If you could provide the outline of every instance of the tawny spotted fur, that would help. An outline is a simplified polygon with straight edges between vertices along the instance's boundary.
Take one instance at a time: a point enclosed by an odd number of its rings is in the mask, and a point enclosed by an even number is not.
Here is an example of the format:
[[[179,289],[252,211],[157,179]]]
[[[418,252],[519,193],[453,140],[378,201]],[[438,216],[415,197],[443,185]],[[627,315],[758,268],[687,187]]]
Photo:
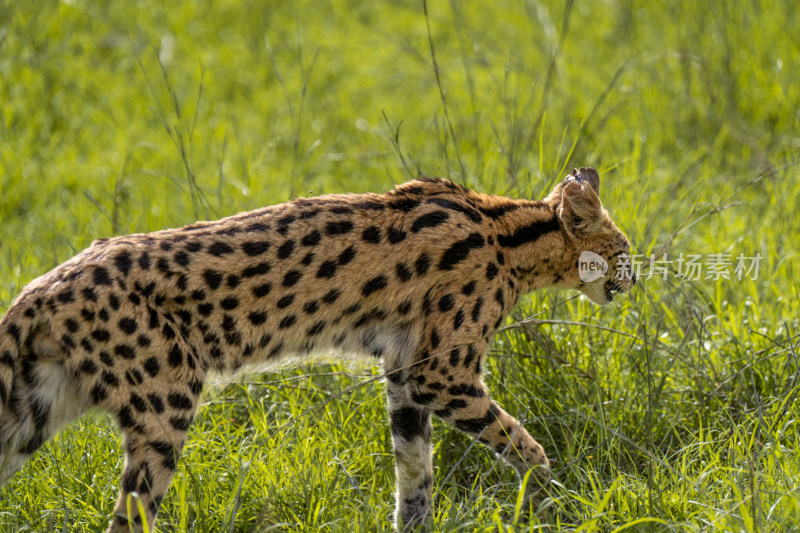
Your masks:
[[[207,375],[329,349],[381,358],[387,377],[388,403],[396,458],[398,526],[422,524],[432,502],[431,413],[484,443],[508,461],[521,475],[534,468],[533,493],[549,479],[549,462],[541,446],[491,398],[480,377],[482,359],[491,338],[521,294],[544,287],[578,288],[596,303],[608,303],[615,292],[629,289],[635,281],[630,272],[616,273],[629,244],[600,205],[597,173],[581,168],[558,185],[544,201],[515,200],[476,193],[446,180],[421,178],[382,194],[332,195],[295,201],[211,222],[199,222],[182,228],[95,241],[88,249],[26,286],[0,323],[0,483],[4,482],[60,427],[94,406],[114,413],[124,434],[126,457],[119,499],[109,531],[140,531],[143,517],[125,505],[131,492],[138,494],[151,525],[170,482]],[[605,277],[584,285],[578,277],[577,258],[586,249],[605,257],[611,267]]]

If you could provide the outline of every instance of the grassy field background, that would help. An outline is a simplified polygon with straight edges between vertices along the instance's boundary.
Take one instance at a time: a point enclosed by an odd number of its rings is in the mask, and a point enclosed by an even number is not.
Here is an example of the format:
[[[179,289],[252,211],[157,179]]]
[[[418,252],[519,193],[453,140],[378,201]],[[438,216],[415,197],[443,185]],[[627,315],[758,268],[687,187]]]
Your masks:
[[[800,527],[800,496],[798,243],[800,239],[800,5],[793,1],[711,2],[555,1],[429,2],[427,16],[419,1],[375,2],[352,0],[137,2],[5,0],[0,4],[0,309],[5,309],[24,285],[100,237],[155,230],[319,193],[381,191],[420,173],[445,176],[479,190],[517,197],[541,197],[574,166],[592,165],[600,170],[602,202],[635,244],[637,253],[675,260],[680,254],[762,255],[757,279],[682,279],[676,270],[642,282],[628,295],[601,309],[567,293],[545,292],[523,298],[508,324],[546,310],[535,323],[505,330],[492,346],[486,380],[494,395],[546,447],[562,490],[544,513],[525,522],[516,519],[517,481],[491,453],[438,423],[435,428],[435,529],[442,531],[792,531]],[[382,384],[369,382],[379,369],[332,365],[251,377],[209,389],[160,515],[161,531],[373,531],[390,529],[394,475]],[[83,418],[43,448],[0,493],[0,531],[100,531],[113,511],[123,457],[113,419],[98,413]]]

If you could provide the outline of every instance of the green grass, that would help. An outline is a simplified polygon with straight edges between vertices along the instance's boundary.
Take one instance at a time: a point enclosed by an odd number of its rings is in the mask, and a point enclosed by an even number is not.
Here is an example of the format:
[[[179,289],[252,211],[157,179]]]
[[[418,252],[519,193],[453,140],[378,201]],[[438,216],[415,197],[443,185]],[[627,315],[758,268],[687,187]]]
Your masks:
[[[623,0],[563,2],[430,2],[427,19],[419,2],[316,1],[90,2],[86,0],[5,2],[0,5],[0,304],[5,309],[24,285],[100,237],[165,228],[322,192],[382,191],[419,173],[446,176],[477,189],[517,197],[540,197],[573,166],[592,165],[600,170],[603,202],[642,254],[762,254],[758,280],[682,280],[674,273],[642,282],[628,295],[601,309],[566,293],[546,292],[523,298],[509,323],[550,309],[535,322],[503,331],[493,346],[485,380],[495,396],[546,447],[562,490],[546,512],[527,522],[515,521],[516,479],[488,451],[442,425],[436,425],[435,529],[445,531],[789,531],[800,527],[799,287],[800,197],[800,49],[796,39],[800,10],[795,2],[637,2]],[[325,366],[250,377],[209,390],[160,517],[161,531],[371,531],[387,529],[393,505],[393,465],[381,383],[367,383],[378,369]],[[102,530],[112,512],[123,458],[112,418],[100,413],[84,417],[43,448],[0,493],[0,527],[3,531]]]

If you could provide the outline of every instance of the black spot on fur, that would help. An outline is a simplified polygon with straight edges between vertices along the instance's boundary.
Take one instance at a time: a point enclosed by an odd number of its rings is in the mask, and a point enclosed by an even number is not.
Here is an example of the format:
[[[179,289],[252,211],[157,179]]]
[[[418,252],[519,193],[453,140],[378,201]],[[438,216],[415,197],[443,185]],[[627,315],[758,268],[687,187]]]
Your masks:
[[[176,315],[180,318],[183,323],[187,325],[191,324],[192,319],[192,315],[191,314],[188,310],[184,309],[179,309],[175,311]]]
[[[420,405],[427,405],[433,402],[436,398],[436,393],[412,393],[411,397],[414,402]]]
[[[221,273],[211,269],[206,269],[203,273],[203,277],[205,282],[212,291],[218,288],[222,282],[223,277]]]
[[[362,296],[367,297],[371,294],[386,287],[388,282],[387,276],[382,275],[372,278],[365,283],[362,288]]]
[[[169,264],[169,260],[165,257],[159,257],[156,263],[156,268],[160,271],[164,273],[168,278],[174,274],[175,274]]]
[[[309,336],[313,336],[317,335],[322,332],[326,325],[326,321],[318,321],[308,329],[307,333]]]
[[[430,289],[425,295],[423,299],[422,308],[423,312],[426,316],[430,313],[432,304],[430,297]]]
[[[478,353],[474,345],[469,345],[467,350],[467,354],[464,360],[463,364],[465,368],[469,366],[472,362],[478,355]]]
[[[315,230],[304,237],[300,243],[304,246],[314,246],[318,244],[321,239],[321,235],[319,231]]]
[[[147,251],[143,251],[137,261],[139,266],[142,270],[149,270],[151,263],[149,255]]]
[[[244,231],[249,232],[261,232],[266,231],[270,228],[268,225],[260,222],[256,222],[249,225],[244,228]]]
[[[138,288],[138,284],[139,283],[135,284],[135,288],[140,292],[143,297],[148,298],[152,295],[154,291],[156,286],[156,282],[152,282],[143,287]]]
[[[412,306],[412,302],[409,300],[407,300],[403,302],[398,306],[398,313],[402,315],[407,315],[410,311]]]
[[[126,428],[135,426],[135,421],[133,417],[133,413],[129,406],[125,405],[127,406],[123,406],[118,415],[119,424],[121,428]]]
[[[447,249],[442,256],[438,266],[439,270],[451,270],[460,262],[466,259],[471,250],[483,247],[485,244],[485,238],[479,233],[472,233],[466,238],[456,242]]]
[[[259,298],[263,297],[269,294],[271,290],[271,283],[265,283],[255,286],[253,289],[253,295]]]
[[[474,281],[470,281],[470,282],[463,286],[462,289],[461,293],[468,296],[470,295],[475,291],[476,287],[476,282]]]
[[[479,297],[476,302],[472,310],[471,315],[473,322],[478,322],[484,301],[483,297]]]
[[[456,420],[454,425],[458,429],[473,434],[478,434],[486,427],[491,424],[496,420],[499,413],[499,409],[493,403],[490,408],[482,418]]]
[[[208,246],[207,252],[217,257],[220,257],[227,254],[233,253],[233,248],[228,244],[222,241],[217,241]]]
[[[267,318],[267,314],[264,312],[257,311],[253,311],[248,314],[248,319],[252,324],[257,326],[262,324],[266,322]]]
[[[316,274],[316,278],[324,278],[328,279],[332,278],[335,274],[337,265],[336,261],[329,260],[322,263],[319,268]]]
[[[426,253],[422,253],[424,254],[420,255],[415,264],[415,270],[419,276],[426,274],[430,267],[431,261],[430,256]]]
[[[146,401],[141,396],[134,392],[131,392],[129,399],[129,403],[139,412],[143,412],[147,411],[148,407]]]
[[[263,275],[268,273],[271,269],[271,265],[267,262],[262,262],[254,265],[249,266],[242,271],[242,277],[252,277],[258,275]]]
[[[342,314],[346,315],[350,315],[355,313],[359,311],[362,307],[360,303],[356,302],[356,303],[350,306],[349,306],[342,311]]]
[[[156,414],[164,413],[165,407],[162,398],[158,395],[153,393],[147,393],[147,399],[150,406]]]
[[[126,359],[135,359],[135,352],[134,348],[129,345],[125,344],[115,345],[114,352],[115,354]]]
[[[143,365],[144,370],[152,377],[155,377],[159,373],[160,369],[160,365],[156,357],[151,357],[146,360]]]
[[[97,404],[103,401],[108,398],[108,390],[100,384],[96,384],[91,391],[91,394],[93,403]]]
[[[499,270],[496,264],[492,262],[490,262],[487,267],[486,272],[487,279],[491,281],[492,280],[498,275]]]
[[[353,325],[356,328],[362,327],[372,322],[382,320],[386,318],[387,314],[385,311],[378,309],[374,309],[370,311],[361,315],[359,318]]]
[[[271,245],[271,243],[267,241],[250,241],[242,244],[241,248],[244,253],[249,256],[257,256],[262,254],[268,251]]]
[[[137,486],[138,474],[138,469],[132,468],[124,473],[122,481],[122,490],[126,493],[135,491]],[[133,425],[132,423],[129,425]]]
[[[111,367],[114,365],[114,360],[109,353],[105,351],[101,351],[99,354],[100,359],[106,366]]]
[[[455,305],[455,301],[452,295],[448,294],[443,295],[439,301],[438,307],[441,312],[446,312],[452,309]]]
[[[362,231],[362,240],[369,243],[374,244],[378,244],[381,239],[380,229],[375,226],[371,226]]]
[[[504,297],[503,292],[501,288],[498,288],[495,293],[495,298],[496,302],[500,305],[501,309],[505,307]]]
[[[238,298],[234,297],[227,297],[220,301],[220,305],[223,309],[228,310],[232,310],[238,307],[240,302]]]
[[[187,410],[192,408],[193,406],[191,399],[187,396],[183,394],[175,392],[173,392],[168,395],[167,399],[170,406],[176,409]]]
[[[464,395],[479,398],[484,396],[484,392],[482,389],[471,384],[462,383],[457,385],[450,386],[448,389],[448,393],[455,396],[458,395]],[[467,362],[465,359],[465,365]]]
[[[266,333],[265,334],[264,333],[260,339],[259,344],[260,348],[265,348],[271,341],[272,337],[270,334]]]
[[[201,392],[203,387],[203,383],[202,381],[197,379],[194,379],[189,382],[189,386],[190,390],[193,395],[198,396]]]
[[[482,217],[478,211],[466,205],[450,200],[443,198],[431,198],[425,202],[429,204],[434,204],[447,209],[462,213],[468,217],[472,222],[479,223],[482,221]]]
[[[459,309],[454,318],[454,329],[457,330],[462,326],[465,318],[465,314],[463,310],[464,309]]]
[[[128,317],[124,317],[119,320],[118,325],[119,329],[125,333],[129,335],[133,334],[137,329],[137,325],[136,321],[132,318]]]
[[[408,212],[412,210],[420,204],[419,200],[413,198],[407,197],[402,197],[395,200],[390,201],[388,205],[392,209],[401,211]]]
[[[174,416],[170,418],[170,425],[175,429],[181,431],[187,431],[191,423],[191,419],[183,417]]]
[[[444,408],[436,411],[435,412],[436,415],[441,418],[449,418],[456,411],[467,407],[467,402],[461,399],[453,399],[448,402]]]
[[[354,226],[353,222],[346,220],[341,221],[328,222],[326,226],[326,233],[332,236],[336,235],[340,235],[348,233],[353,230]]]
[[[426,410],[413,407],[404,407],[390,412],[391,428],[392,434],[408,441],[412,440],[417,437],[421,437],[426,440],[430,438],[429,414]]]
[[[397,263],[395,268],[397,277],[402,281],[405,282],[409,281],[412,278],[413,274],[412,272],[405,263],[401,262]]]
[[[97,297],[96,294],[92,288],[88,287],[87,287],[81,290],[81,292],[84,298],[90,301],[95,302],[97,301]]]
[[[295,270],[291,270],[286,273],[281,284],[285,287],[291,287],[297,284],[302,277],[302,272]]]
[[[351,245],[349,247],[342,251],[338,258],[338,262],[339,266],[345,265],[351,262],[354,258],[356,254],[355,247]]]
[[[507,213],[515,210],[521,207],[519,204],[513,204],[509,203],[488,208],[480,208],[480,211],[492,219],[496,219],[500,218]]]
[[[334,288],[329,291],[323,296],[322,301],[327,304],[333,304],[340,296],[342,292],[338,289]]]
[[[169,324],[165,323],[162,329],[162,333],[164,337],[168,340],[172,340],[175,336],[175,332]]]
[[[281,351],[283,348],[283,342],[280,342],[271,348],[267,357],[270,358],[276,357]]]
[[[431,332],[430,339],[430,343],[432,348],[435,349],[438,347],[441,341],[441,336],[437,329],[435,327]]]
[[[537,240],[548,233],[555,232],[560,230],[559,223],[557,218],[554,214],[550,219],[538,222],[534,222],[524,227],[517,229],[513,234],[507,235],[498,235],[497,239],[499,244],[504,247],[514,248]]]
[[[285,242],[279,247],[278,252],[278,259],[285,259],[291,256],[295,248],[295,241],[290,239]]]
[[[67,334],[64,334],[61,339],[61,346],[67,353],[68,356],[72,349],[76,347],[73,337]]]
[[[276,230],[279,234],[283,235],[287,234],[289,230],[289,226],[296,220],[296,217],[292,215],[286,215],[278,220],[278,226]]]
[[[58,293],[57,298],[59,302],[64,303],[68,303],[74,301],[74,297],[72,289],[66,289]]]
[[[367,201],[361,202],[354,204],[355,208],[366,210],[379,211],[383,210],[387,207],[383,204],[378,202]]]
[[[170,365],[174,368],[180,366],[183,362],[184,356],[183,352],[177,344],[172,344],[168,356],[168,361]]]
[[[411,228],[411,233],[416,233],[426,228],[437,226],[447,221],[449,217],[448,213],[441,211],[435,211],[421,216],[414,221]]]
[[[223,330],[227,331],[231,331],[235,329],[236,321],[234,317],[230,315],[226,314],[223,317],[222,326]]]
[[[278,300],[277,304],[276,304],[278,308],[282,309],[287,307],[292,304],[295,298],[295,294],[291,294],[284,296]]]
[[[460,348],[457,347],[452,349],[450,353],[449,362],[451,366],[455,367],[459,364],[461,356],[461,352]]]
[[[91,375],[95,374],[98,370],[97,366],[93,361],[89,359],[85,359],[80,366],[80,370],[85,373]]]
[[[392,244],[396,244],[402,241],[406,238],[407,234],[405,231],[394,228],[390,228],[387,233],[388,240]]]
[[[132,267],[133,262],[130,255],[128,251],[123,251],[115,256],[114,261],[113,260],[115,266],[123,275],[127,277]]]
[[[176,451],[173,447],[172,444],[166,441],[152,441],[147,444],[163,457],[164,462],[163,463],[166,468],[174,472],[176,465],[175,461],[176,459]]]
[[[174,254],[173,259],[175,263],[181,266],[186,267],[190,262],[190,258],[189,254],[184,251],[179,251]]]
[[[289,315],[285,317],[284,317],[279,324],[279,329],[286,329],[290,327],[295,324],[296,320],[296,316],[294,315]]]

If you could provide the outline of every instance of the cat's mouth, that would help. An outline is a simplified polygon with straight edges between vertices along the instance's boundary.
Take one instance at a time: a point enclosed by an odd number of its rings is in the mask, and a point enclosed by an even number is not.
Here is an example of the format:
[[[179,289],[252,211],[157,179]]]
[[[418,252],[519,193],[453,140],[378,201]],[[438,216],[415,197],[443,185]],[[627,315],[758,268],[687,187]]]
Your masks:
[[[609,280],[604,284],[605,295],[608,302],[611,302],[616,294],[622,292],[621,288],[616,280]]]

